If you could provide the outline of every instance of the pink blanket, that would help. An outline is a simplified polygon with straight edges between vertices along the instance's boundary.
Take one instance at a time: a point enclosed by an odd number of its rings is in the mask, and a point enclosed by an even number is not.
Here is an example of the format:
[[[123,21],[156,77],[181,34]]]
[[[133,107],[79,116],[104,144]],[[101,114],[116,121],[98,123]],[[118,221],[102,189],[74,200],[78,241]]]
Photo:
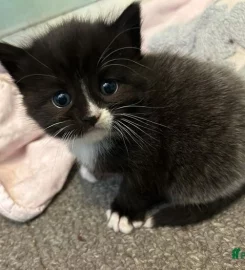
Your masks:
[[[22,96],[9,75],[1,66],[0,71],[0,90],[1,94],[0,113],[0,213],[9,218],[16,221],[25,221],[34,217],[42,212],[56,193],[61,189],[66,179],[74,160],[67,148],[62,142],[47,135],[44,132],[27,114],[22,100]]]

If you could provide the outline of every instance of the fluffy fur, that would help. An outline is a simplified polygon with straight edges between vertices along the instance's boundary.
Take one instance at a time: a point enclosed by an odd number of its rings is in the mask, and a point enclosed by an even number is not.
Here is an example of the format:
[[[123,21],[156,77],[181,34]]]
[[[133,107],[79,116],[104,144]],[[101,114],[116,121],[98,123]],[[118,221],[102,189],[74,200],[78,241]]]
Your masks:
[[[236,194],[241,190],[245,182],[245,84],[238,76],[224,68],[166,52],[156,55],[142,55],[140,51],[140,9],[138,4],[131,4],[114,23],[107,23],[100,21],[93,23],[76,20],[69,21],[52,29],[46,34],[37,38],[29,47],[18,48],[5,44],[0,44],[0,58],[5,66],[15,79],[24,96],[29,114],[43,127],[53,135],[69,140],[71,147],[82,164],[86,165],[91,172],[108,171],[122,174],[124,179],[109,212],[109,226],[116,231],[129,232],[135,227],[140,227],[148,211],[159,204],[166,205],[147,221],[147,226],[182,225],[194,223],[210,217],[221,210],[236,198]],[[64,108],[56,108],[52,102],[53,95],[61,89],[66,91],[72,96],[72,103]],[[111,95],[103,95],[100,90],[102,82],[109,79],[118,83],[118,91]]]

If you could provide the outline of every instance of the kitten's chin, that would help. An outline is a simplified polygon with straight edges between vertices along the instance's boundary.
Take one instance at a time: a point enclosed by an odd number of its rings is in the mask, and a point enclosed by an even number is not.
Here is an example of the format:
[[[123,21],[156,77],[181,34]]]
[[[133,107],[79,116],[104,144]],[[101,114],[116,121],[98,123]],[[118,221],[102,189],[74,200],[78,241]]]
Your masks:
[[[87,145],[91,144],[95,144],[99,142],[101,142],[106,139],[106,138],[110,136],[110,130],[101,128],[94,128],[88,131],[84,134],[80,136],[79,136],[75,139],[76,145],[78,142],[79,146],[81,144]],[[68,144],[73,146],[74,145],[74,141],[73,139],[69,141]]]
[[[109,131],[108,129],[98,128],[94,128],[92,129],[84,134],[84,135],[79,138],[77,138],[83,142],[81,143],[94,143],[102,141],[107,137],[109,136]]]

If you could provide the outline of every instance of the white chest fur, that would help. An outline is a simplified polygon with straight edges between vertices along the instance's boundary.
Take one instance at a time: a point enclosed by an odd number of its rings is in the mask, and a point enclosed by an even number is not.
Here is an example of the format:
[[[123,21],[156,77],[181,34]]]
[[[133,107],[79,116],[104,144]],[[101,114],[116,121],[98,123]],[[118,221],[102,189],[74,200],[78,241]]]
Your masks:
[[[101,143],[85,143],[81,140],[77,139],[74,143],[70,145],[70,148],[72,152],[76,157],[78,162],[81,164],[80,170],[79,171],[82,178],[92,183],[98,182],[97,181],[97,180],[93,174],[97,160],[98,159],[100,154],[107,149],[108,149],[108,145],[104,142],[105,143],[99,142]]]
[[[70,148],[72,152],[76,157],[78,162],[86,167],[91,171],[93,171],[96,164],[97,159],[99,154],[100,148],[100,144],[98,143],[84,143],[80,140],[76,140],[73,145],[70,146]]]

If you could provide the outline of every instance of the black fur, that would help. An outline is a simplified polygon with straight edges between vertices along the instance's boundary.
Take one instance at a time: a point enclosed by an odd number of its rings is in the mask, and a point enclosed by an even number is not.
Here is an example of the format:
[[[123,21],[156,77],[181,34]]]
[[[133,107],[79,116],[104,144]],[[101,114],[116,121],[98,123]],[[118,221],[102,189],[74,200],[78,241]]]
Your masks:
[[[30,115],[44,128],[64,119],[71,121],[74,126],[64,132],[60,132],[58,136],[62,137],[65,132],[79,130],[75,133],[77,137],[87,132],[82,120],[87,113],[88,107],[80,79],[84,80],[90,96],[97,106],[109,109],[114,117],[113,128],[109,151],[102,151],[97,161],[96,170],[120,173],[124,176],[119,192],[112,205],[112,210],[133,220],[143,220],[148,210],[161,203],[166,203],[166,207],[153,217],[154,226],[165,225],[184,225],[198,222],[215,214],[232,202],[234,197],[242,188],[245,182],[245,84],[239,77],[230,71],[212,64],[200,62],[188,57],[182,57],[165,52],[154,55],[141,55],[140,50],[140,12],[138,4],[132,4],[113,24],[100,21],[93,23],[81,21],[74,19],[52,29],[46,34],[37,38],[31,45],[21,49],[5,44],[0,44],[0,59],[15,79],[22,92]],[[70,107],[60,110],[54,107],[51,101],[53,94],[60,89],[66,89],[73,96],[73,102]],[[99,91],[100,81],[106,78],[115,79],[119,82],[119,91],[111,96],[102,96]],[[46,130],[53,135],[62,128],[62,124]],[[106,67],[101,66],[107,62]]]

